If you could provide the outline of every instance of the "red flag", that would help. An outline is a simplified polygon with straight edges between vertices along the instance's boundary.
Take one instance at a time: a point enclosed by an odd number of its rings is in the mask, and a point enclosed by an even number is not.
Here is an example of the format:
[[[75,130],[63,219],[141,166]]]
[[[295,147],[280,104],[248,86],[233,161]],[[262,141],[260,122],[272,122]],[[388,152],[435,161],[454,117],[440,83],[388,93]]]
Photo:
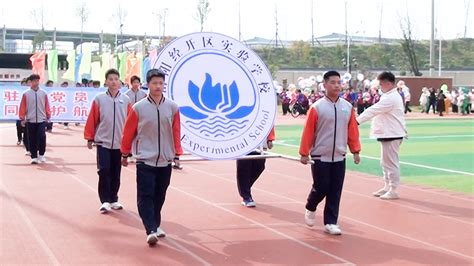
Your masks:
[[[45,50],[42,50],[37,52],[30,57],[30,60],[32,64],[32,71],[34,74],[38,74],[40,77],[40,83],[43,83],[45,80],[45,61],[46,54]]]
[[[141,61],[140,59],[134,51],[133,53],[129,54],[126,59],[126,74],[125,81],[126,83],[131,85],[131,78],[133,75],[140,76],[141,72]]]

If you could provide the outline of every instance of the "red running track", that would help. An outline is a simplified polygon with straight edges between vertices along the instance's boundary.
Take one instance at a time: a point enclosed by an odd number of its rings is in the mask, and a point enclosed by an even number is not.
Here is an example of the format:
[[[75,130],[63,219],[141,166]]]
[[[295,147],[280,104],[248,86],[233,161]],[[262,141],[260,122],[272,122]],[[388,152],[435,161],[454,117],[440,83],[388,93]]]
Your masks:
[[[174,172],[163,211],[163,228],[169,235],[154,248],[149,248],[145,241],[145,233],[136,210],[135,165],[122,169],[122,183],[119,196],[126,209],[102,215],[98,212],[97,179],[94,151],[88,151],[82,138],[82,127],[72,127],[72,131],[55,128],[55,132],[48,135],[47,164],[31,165],[22,148],[15,145],[15,126],[3,123],[0,127],[0,163],[1,231],[0,261],[2,265],[23,264],[123,264],[128,265],[151,264],[168,265],[237,264],[241,265],[262,264],[388,264],[392,265],[417,264],[473,265],[474,198],[467,195],[415,186],[402,186],[400,192],[402,199],[395,201],[383,201],[371,196],[371,192],[379,188],[381,181],[373,176],[352,172],[347,172],[340,213],[340,224],[343,231],[342,237],[323,234],[321,208],[317,212],[317,226],[308,229],[303,220],[304,204],[311,185],[310,169],[295,162],[282,159],[268,159],[265,171],[254,187],[253,194],[258,206],[252,210],[241,206],[235,182],[235,162],[231,161],[184,163],[184,170]]]

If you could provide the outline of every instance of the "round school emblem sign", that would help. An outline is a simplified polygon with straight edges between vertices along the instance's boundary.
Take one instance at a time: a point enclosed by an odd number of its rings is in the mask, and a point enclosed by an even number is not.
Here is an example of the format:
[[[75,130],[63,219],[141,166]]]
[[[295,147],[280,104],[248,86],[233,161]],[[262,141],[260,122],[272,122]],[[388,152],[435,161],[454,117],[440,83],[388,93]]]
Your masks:
[[[179,105],[181,117],[181,139],[183,148],[196,155],[210,159],[230,159],[244,156],[264,143],[273,126],[276,110],[276,96],[271,75],[264,63],[251,49],[233,38],[221,34],[200,32],[187,35],[174,40],[163,49],[155,62],[154,67],[166,73],[165,94]]]

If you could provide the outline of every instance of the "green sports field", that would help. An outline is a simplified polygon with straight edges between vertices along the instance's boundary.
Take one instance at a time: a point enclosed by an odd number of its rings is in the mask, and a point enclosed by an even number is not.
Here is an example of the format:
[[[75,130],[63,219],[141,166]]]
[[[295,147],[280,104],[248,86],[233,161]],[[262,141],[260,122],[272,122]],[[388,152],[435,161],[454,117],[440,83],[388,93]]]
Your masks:
[[[474,193],[474,119],[447,120],[411,120],[407,121],[409,136],[402,144],[400,154],[402,182],[418,184],[472,194]],[[362,161],[360,165],[355,165],[350,156],[347,161],[347,169],[381,176],[381,169],[379,164],[380,152],[380,147],[377,141],[369,138],[369,132],[370,122],[360,126],[360,131],[362,146]],[[298,156],[299,144],[303,125],[281,125],[276,127],[277,140],[273,152],[294,156]]]

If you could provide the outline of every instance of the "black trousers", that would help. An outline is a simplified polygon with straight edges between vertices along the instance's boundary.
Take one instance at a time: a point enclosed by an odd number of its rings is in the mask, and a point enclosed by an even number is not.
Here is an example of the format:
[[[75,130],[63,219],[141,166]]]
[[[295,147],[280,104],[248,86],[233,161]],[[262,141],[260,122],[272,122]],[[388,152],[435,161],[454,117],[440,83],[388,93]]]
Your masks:
[[[409,105],[410,105],[410,102],[406,101],[408,102],[405,102],[405,109],[404,113],[411,112],[412,112],[412,111]]]
[[[120,186],[121,164],[121,154],[120,149],[108,149],[98,145],[97,148],[97,166],[99,178],[98,186],[98,190],[99,196],[101,203],[108,202],[113,203],[118,201],[118,193]]]
[[[324,224],[337,224],[338,219],[340,199],[344,181],[345,171],[345,160],[338,162],[322,162],[319,160],[315,160],[315,164],[311,166],[313,180],[313,184],[307,200],[306,209],[310,211],[315,211],[319,203],[326,197],[326,201],[324,211]]]
[[[26,123],[26,127],[28,140],[28,145],[27,145],[31,153],[31,158],[33,159],[38,157],[38,152],[40,156],[45,154],[46,144],[45,122],[40,122],[42,123]]]
[[[137,202],[139,214],[145,227],[147,236],[151,231],[156,232],[157,228],[161,226],[161,211],[165,200],[167,189],[169,187],[172,169],[171,164],[165,167],[155,167],[147,165],[143,163],[137,163]]]
[[[46,130],[51,131],[53,127],[53,122],[50,122],[46,123]]]
[[[29,151],[28,140],[27,130],[26,125],[24,128],[21,124],[21,120],[17,120],[16,123],[17,134],[17,138],[18,142],[23,142],[24,146],[26,149],[26,151]]]
[[[428,114],[430,109],[431,109],[432,106],[433,108],[433,114],[437,113],[436,112],[436,102],[429,102],[428,106],[427,111],[426,113]]]
[[[240,195],[244,200],[248,200],[252,199],[251,188],[256,181],[264,170],[265,168],[265,159],[252,159],[250,160],[237,160],[236,164],[237,166],[237,180],[238,190]],[[258,155],[261,153],[256,152],[252,152],[248,155]]]
[[[282,109],[283,115],[285,115],[290,112],[291,112],[290,110],[290,106],[289,108],[290,104],[288,103],[282,103]]]

